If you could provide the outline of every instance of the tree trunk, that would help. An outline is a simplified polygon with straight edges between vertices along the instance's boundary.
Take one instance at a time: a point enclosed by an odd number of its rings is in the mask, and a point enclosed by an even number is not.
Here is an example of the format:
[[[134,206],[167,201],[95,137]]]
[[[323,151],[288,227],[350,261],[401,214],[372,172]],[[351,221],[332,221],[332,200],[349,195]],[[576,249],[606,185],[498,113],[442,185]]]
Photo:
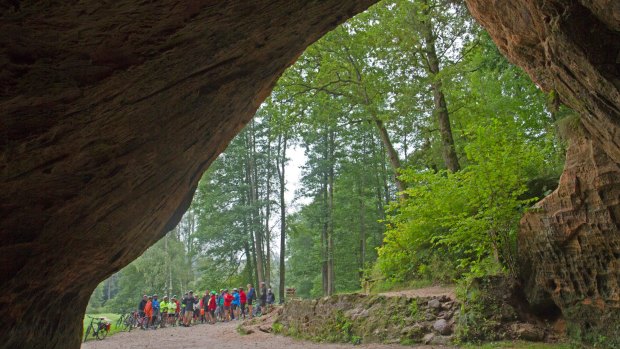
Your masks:
[[[321,233],[321,238],[322,278],[322,282],[323,294],[324,296],[328,295],[328,253],[327,242],[328,238],[327,207],[327,173],[325,172],[323,177],[324,181],[323,186],[323,204],[324,214],[323,219],[324,219],[322,232]]]
[[[259,279],[257,264],[256,253],[256,246],[254,236],[251,227],[251,215],[250,218],[250,223],[248,223],[248,216],[244,214],[243,221],[243,228],[249,242],[250,240],[252,244],[245,243],[248,247],[248,258],[249,277],[250,283],[255,285],[254,281]],[[241,196],[241,205],[247,205],[246,199],[250,196],[247,193]],[[247,165],[246,167],[246,185],[247,183]]]
[[[328,240],[327,245],[328,251],[327,255],[328,259],[328,295],[332,295],[335,291],[335,281],[334,258],[334,237],[333,214],[333,209],[334,201],[333,203],[334,187],[334,142],[335,132],[330,128],[328,135],[329,139],[328,140],[328,195],[328,214],[327,221],[328,225],[327,230]]]
[[[455,172],[459,171],[460,167],[455,148],[445,96],[442,90],[442,82],[438,76],[440,72],[440,66],[435,45],[435,38],[431,20],[428,14],[428,10],[425,9],[424,18],[420,23],[420,27],[424,40],[424,50],[426,54],[427,62],[427,70],[431,79],[431,89],[433,93],[434,103],[434,115],[436,116],[442,143],[442,155],[447,169],[451,172]],[[428,0],[423,0],[424,4],[428,6]]]
[[[252,139],[248,140],[246,138],[246,148],[248,153],[249,153],[246,159],[247,163],[246,170],[246,180],[249,185],[249,206],[251,207],[250,224],[250,229],[253,233],[253,245],[256,258],[256,264],[258,285],[264,281],[263,256],[262,235],[259,228],[257,230],[258,213],[256,207],[256,186],[254,174],[254,157],[251,144],[253,141]],[[251,139],[253,136],[253,127],[250,134]]]
[[[324,296],[330,295],[330,287],[329,283],[330,279],[329,274],[330,274],[329,261],[329,213],[328,195],[329,185],[328,186],[329,178],[329,171],[325,168],[325,164],[322,165],[323,179],[322,187],[323,195],[323,208],[324,212],[323,217],[323,226],[321,238],[322,262],[322,283]],[[325,130],[324,137],[324,142],[323,159],[328,161],[328,150],[327,130]]]
[[[363,176],[360,176],[360,180],[358,183],[358,189],[359,209],[360,231],[359,235],[360,247],[359,254],[360,252],[359,263],[359,279],[362,280],[364,272],[366,256],[366,237],[365,214],[365,205],[363,191],[363,187],[364,185],[363,180]]]
[[[266,170],[267,170],[266,186],[265,221],[265,240],[266,252],[265,275],[266,283],[270,288],[271,282],[271,250],[270,246],[271,242],[270,219],[271,207],[271,197],[270,199],[271,187],[272,168],[271,163],[271,142],[270,137],[268,137],[267,152]]]
[[[278,142],[278,160],[277,165],[280,188],[280,241],[280,255],[279,274],[280,278],[279,282],[279,294],[280,302],[284,304],[285,296],[285,269],[286,237],[286,211],[285,192],[286,188],[285,175],[286,156],[287,144],[287,135],[281,136],[280,134]]]
[[[399,172],[402,168],[398,154],[393,146],[388,133],[382,121],[375,116],[373,117],[374,122],[379,132],[380,138],[382,142],[389,159],[390,164],[394,173],[393,178],[398,189],[400,198],[404,200],[407,198],[407,194],[405,192],[406,188],[406,184],[399,179]]]

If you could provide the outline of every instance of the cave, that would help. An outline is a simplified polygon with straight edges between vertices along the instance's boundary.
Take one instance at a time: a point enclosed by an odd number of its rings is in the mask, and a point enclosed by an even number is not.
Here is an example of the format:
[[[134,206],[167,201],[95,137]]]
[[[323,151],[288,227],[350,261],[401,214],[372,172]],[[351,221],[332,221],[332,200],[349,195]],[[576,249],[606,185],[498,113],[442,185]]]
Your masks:
[[[90,294],[100,281],[122,268],[175,226],[190,202],[200,176],[234,136],[248,122],[286,67],[292,64],[307,46],[348,18],[368,8],[375,0],[271,1],[259,0],[209,1],[50,1],[12,0],[0,2],[0,155],[0,258],[1,304],[6,313],[0,319],[1,348],[79,348],[82,319]],[[526,71],[543,90],[551,92],[581,115],[584,136],[571,144],[560,187],[523,218],[519,238],[523,261],[533,272],[523,278],[526,296],[532,304],[553,301],[569,319],[576,304],[592,314],[589,324],[616,318],[620,307],[620,238],[618,230],[620,185],[620,2],[613,0],[465,0],[472,14],[489,32],[503,54]],[[577,252],[571,246],[587,241]],[[585,280],[601,280],[597,286]]]

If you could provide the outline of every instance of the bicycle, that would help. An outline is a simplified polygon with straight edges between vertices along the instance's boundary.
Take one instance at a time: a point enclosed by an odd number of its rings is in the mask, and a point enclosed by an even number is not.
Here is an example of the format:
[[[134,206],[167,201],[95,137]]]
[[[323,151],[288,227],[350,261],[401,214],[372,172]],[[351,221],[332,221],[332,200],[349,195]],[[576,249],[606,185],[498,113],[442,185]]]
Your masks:
[[[137,311],[135,311],[131,314],[133,315],[131,318],[132,327],[138,327],[144,330],[147,329],[148,323],[148,317],[142,315]]]
[[[128,312],[130,313],[125,313],[117,320],[116,324],[116,328],[120,329],[121,331],[125,331],[129,332],[135,327],[136,327],[138,322],[136,312]]]
[[[87,328],[83,340],[85,343],[89,335],[92,331],[93,336],[99,340],[103,340],[107,335],[110,329],[111,324],[106,318],[100,317],[94,317],[87,315],[87,317],[91,319],[90,323]],[[95,324],[95,320],[99,321]]]
[[[117,320],[115,324],[115,328],[119,329],[122,331],[130,331],[131,329],[131,315],[133,314],[127,313],[123,313]]]
[[[153,315],[153,316],[151,327],[154,329],[158,329],[156,328],[160,327],[161,321],[162,320],[161,315],[158,311],[157,313]]]

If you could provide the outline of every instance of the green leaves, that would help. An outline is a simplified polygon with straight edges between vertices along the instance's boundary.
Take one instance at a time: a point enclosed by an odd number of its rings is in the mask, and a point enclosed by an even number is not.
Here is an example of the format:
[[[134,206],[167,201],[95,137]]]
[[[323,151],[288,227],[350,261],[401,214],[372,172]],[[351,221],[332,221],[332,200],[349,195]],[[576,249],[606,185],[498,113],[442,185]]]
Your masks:
[[[521,198],[527,189],[526,184],[544,165],[544,157],[536,146],[530,143],[517,128],[497,119],[492,119],[483,124],[474,126],[468,132],[470,140],[465,149],[469,166],[458,173],[404,171],[401,178],[409,183],[409,198],[399,206],[395,206],[387,221],[389,227],[383,245],[379,250],[379,268],[388,276],[403,280],[416,277],[417,265],[423,265],[429,261],[419,255],[421,250],[431,248],[445,254],[463,273],[475,271],[479,264],[489,258],[506,270],[513,271],[515,235],[519,219],[527,206],[538,198]]]

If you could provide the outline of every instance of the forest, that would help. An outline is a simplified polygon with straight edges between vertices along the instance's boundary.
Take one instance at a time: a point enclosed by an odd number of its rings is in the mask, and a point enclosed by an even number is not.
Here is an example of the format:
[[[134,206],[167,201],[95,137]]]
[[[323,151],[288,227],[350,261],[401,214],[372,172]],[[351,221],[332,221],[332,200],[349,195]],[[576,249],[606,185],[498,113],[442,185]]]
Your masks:
[[[312,297],[364,290],[378,291],[419,285],[464,283],[472,277],[497,274],[515,275],[518,271],[516,236],[519,220],[528,207],[555,189],[564,163],[566,139],[579,129],[579,116],[559,104],[555,95],[543,93],[520,68],[512,65],[499,52],[483,28],[474,22],[461,2],[442,0],[384,0],[316,41],[283,75],[254,117],[203,175],[190,208],[177,226],[132,263],[100,284],[91,297],[88,312],[133,310],[143,294],[179,295],[187,291],[235,287],[265,281],[274,291],[278,301],[284,300],[285,288],[295,288],[299,297]]]

